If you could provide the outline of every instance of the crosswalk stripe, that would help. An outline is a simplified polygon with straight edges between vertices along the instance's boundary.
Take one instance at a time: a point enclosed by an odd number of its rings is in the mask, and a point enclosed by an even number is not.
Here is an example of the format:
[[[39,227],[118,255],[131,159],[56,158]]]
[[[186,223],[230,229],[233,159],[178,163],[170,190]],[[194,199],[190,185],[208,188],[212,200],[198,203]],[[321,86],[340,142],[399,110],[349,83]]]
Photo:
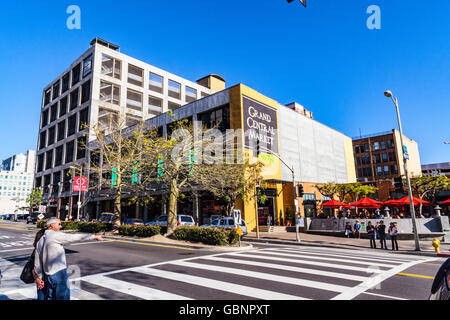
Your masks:
[[[388,263],[392,263],[392,266],[398,265],[405,262],[401,261],[393,261],[389,259],[387,259],[376,257],[369,258],[365,257],[353,256],[349,256],[351,257],[348,257],[349,262],[355,260],[369,261],[367,260],[383,261]],[[304,251],[297,251],[293,252],[292,250],[287,249],[283,249],[281,250],[276,250],[279,251],[288,252],[290,253],[297,254],[301,253],[311,255],[311,257],[319,256],[323,256],[338,257],[344,258],[346,257],[340,254],[335,254],[323,253]],[[274,251],[274,249],[268,249],[264,251]]]
[[[243,260],[238,258],[205,257],[201,257],[199,258],[214,261],[226,262],[235,263],[243,265],[247,265],[271,268],[278,270],[283,270],[311,274],[327,277],[331,277],[335,278],[344,279],[363,282],[367,277],[358,276],[354,275],[320,270],[296,267],[280,264],[267,263]]]
[[[190,262],[172,262],[171,264],[180,266],[193,268],[205,270],[211,270],[226,273],[230,273],[236,275],[249,277],[277,282],[284,283],[313,288],[330,291],[342,293],[350,288],[345,286],[329,284],[322,282],[307,280],[264,273],[261,272],[249,271],[242,269],[231,268],[227,267],[213,266]]]
[[[415,261],[418,259],[416,257],[408,259],[406,258],[402,258],[395,256],[386,257],[386,255],[379,252],[374,252],[369,254],[362,252],[354,252],[356,251],[349,252],[349,250],[342,249],[342,250],[327,251],[322,249],[312,250],[304,249],[288,248],[282,247],[281,250],[290,252],[295,251],[314,254],[319,253],[325,255],[333,255],[352,258],[365,258],[369,259],[376,258],[376,259],[389,261],[401,263]],[[265,250],[267,249],[262,249]]]
[[[308,259],[323,260],[328,261],[345,262],[355,264],[369,265],[371,266],[386,267],[391,268],[396,266],[394,265],[389,265],[381,263],[375,262],[371,262],[355,261],[347,259],[332,258],[320,257],[314,257],[304,254],[283,253],[273,252],[264,251],[265,254],[267,254],[279,256],[283,256],[299,258],[305,259],[304,258]]]
[[[90,283],[110,289],[116,291],[148,300],[192,300],[186,297],[151,288],[134,284],[129,282],[123,281],[104,276],[93,275],[82,278],[82,280]]]
[[[309,299],[292,295],[246,286],[212,279],[189,275],[173,272],[156,269],[146,268],[135,268],[133,271],[149,275],[183,282],[214,289],[233,293],[265,300],[309,300]]]
[[[299,263],[309,265],[328,267],[347,270],[360,271],[369,273],[381,273],[381,270],[370,270],[370,272],[368,268],[357,267],[345,265],[334,263],[326,263],[296,259],[282,258],[261,254],[257,256],[253,255],[238,253],[229,253],[229,255],[237,256],[255,259],[262,259],[279,261],[288,262]]]

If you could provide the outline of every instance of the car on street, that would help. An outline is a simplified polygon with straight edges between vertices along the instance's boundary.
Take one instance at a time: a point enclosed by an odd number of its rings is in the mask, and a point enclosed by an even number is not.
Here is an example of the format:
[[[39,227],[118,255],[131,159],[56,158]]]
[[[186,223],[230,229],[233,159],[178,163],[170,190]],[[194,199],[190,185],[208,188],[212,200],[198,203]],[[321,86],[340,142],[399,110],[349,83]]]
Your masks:
[[[137,225],[142,226],[144,225],[144,221],[142,219],[130,218],[128,219],[126,219],[124,223],[126,225]]]
[[[211,227],[228,228],[237,229],[238,225],[237,225],[232,217],[221,217],[223,218],[213,220],[210,224],[206,224],[201,226],[202,227]],[[242,230],[242,236],[244,236],[248,234],[247,230],[247,226],[245,220],[241,219],[241,223],[240,226]]]
[[[431,294],[428,300],[443,300],[450,301],[450,257],[442,265],[438,271],[434,279],[431,290]]]
[[[37,216],[33,215],[28,215],[26,219],[26,223],[29,224],[29,223],[36,224],[38,219]]]
[[[103,223],[113,223],[114,219],[114,214],[112,213],[103,212],[100,216],[98,222]]]
[[[190,226],[194,226],[196,225],[195,221],[193,217],[189,215],[177,215],[177,226],[184,226],[186,225]],[[152,225],[167,226],[168,219],[168,215],[162,215],[160,216],[154,220],[146,223],[145,225],[147,226]]]

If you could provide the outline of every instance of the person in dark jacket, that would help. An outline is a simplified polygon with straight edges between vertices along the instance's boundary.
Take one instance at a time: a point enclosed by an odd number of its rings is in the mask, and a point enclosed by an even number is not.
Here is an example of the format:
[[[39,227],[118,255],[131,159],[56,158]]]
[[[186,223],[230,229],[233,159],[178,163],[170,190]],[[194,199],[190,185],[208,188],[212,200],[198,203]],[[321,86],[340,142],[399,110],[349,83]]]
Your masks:
[[[351,238],[350,237],[352,233],[352,227],[350,223],[351,222],[347,222],[345,228],[345,236],[346,234],[347,238]]]
[[[386,225],[384,225],[384,221],[382,220],[380,220],[377,229],[379,236],[381,248],[382,249],[388,250],[387,246],[386,235]]]
[[[366,226],[367,233],[369,237],[370,241],[370,247],[376,249],[375,232],[375,228],[369,220],[367,227]]]

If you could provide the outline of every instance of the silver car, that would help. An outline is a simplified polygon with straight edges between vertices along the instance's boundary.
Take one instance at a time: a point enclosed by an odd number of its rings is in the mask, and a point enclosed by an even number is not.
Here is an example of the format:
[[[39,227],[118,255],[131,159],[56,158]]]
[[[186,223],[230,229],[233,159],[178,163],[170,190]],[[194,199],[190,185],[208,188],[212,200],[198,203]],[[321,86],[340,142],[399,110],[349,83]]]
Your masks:
[[[177,226],[182,226],[186,225],[190,226],[194,226],[196,225],[195,221],[193,217],[189,215],[177,215]],[[148,221],[145,225],[147,226],[152,225],[167,226],[168,220],[168,215],[162,215],[153,221],[149,222]]]
[[[224,217],[222,218],[213,220],[210,224],[206,224],[201,226],[204,227],[215,227],[228,228],[237,229],[238,224],[235,224],[234,219],[230,217]],[[245,220],[241,219],[241,223],[240,226],[242,230],[243,231],[242,236],[244,236],[248,234],[247,230],[247,226]]]

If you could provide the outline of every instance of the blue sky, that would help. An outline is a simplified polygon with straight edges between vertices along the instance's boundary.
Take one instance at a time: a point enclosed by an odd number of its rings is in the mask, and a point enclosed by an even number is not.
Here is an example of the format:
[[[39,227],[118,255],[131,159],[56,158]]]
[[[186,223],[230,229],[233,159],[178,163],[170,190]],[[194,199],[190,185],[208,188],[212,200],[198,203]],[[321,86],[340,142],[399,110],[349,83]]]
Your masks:
[[[315,119],[351,137],[389,130],[397,127],[395,109],[391,101],[383,96],[384,89],[390,89],[398,96],[404,132],[406,136],[418,142],[422,164],[450,161],[450,146],[443,143],[450,140],[450,1],[444,0],[425,1],[421,0],[308,0],[308,8],[303,8],[298,1],[289,4],[284,0],[231,0],[113,1],[65,1],[38,1],[2,2],[0,9],[0,136],[0,159],[36,147],[42,89],[87,49],[91,40],[97,36],[121,46],[121,51],[136,58],[191,80],[213,73],[221,74],[230,86],[241,82],[284,104],[296,101],[314,113]],[[81,30],[70,30],[66,28],[67,6],[77,4],[81,9]],[[381,10],[381,30],[369,30],[365,24],[369,16],[366,11],[370,5],[378,5]]]

